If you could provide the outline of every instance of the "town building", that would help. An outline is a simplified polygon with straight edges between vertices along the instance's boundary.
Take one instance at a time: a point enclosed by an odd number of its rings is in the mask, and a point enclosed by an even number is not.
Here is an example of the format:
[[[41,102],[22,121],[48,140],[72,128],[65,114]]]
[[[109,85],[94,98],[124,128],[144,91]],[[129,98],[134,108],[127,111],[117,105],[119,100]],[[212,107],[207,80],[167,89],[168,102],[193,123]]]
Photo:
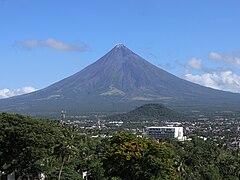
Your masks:
[[[169,126],[163,127],[156,127],[152,126],[154,127],[147,127],[146,130],[146,137],[156,139],[165,139],[174,138],[180,141],[182,141],[184,140],[183,131],[183,127],[167,127]]]

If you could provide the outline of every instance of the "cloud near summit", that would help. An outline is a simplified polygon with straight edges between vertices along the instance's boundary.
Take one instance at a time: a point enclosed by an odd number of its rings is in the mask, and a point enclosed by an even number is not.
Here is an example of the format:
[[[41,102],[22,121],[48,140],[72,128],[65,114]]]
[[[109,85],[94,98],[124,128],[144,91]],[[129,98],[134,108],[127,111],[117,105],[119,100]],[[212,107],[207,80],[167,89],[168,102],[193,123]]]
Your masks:
[[[28,50],[40,48],[48,48],[60,51],[64,51],[79,52],[84,52],[88,50],[88,46],[86,44],[82,43],[80,43],[70,44],[63,41],[58,40],[51,38],[47,38],[49,39],[42,40],[32,39],[28,40],[20,41],[16,43],[17,45],[18,46]]]

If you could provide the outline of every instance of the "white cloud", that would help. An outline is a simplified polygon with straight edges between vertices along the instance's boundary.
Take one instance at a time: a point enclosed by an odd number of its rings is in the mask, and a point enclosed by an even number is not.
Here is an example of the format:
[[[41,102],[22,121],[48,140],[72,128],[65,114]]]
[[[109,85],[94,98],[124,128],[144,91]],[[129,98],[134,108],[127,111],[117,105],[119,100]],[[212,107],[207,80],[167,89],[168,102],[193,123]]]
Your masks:
[[[198,70],[202,70],[203,68],[202,60],[194,57],[192,58],[189,60],[188,59],[187,66],[188,66],[193,69]]]
[[[210,87],[216,89],[227,91],[235,92],[240,93],[240,76],[236,74],[235,74],[231,71],[223,71],[221,72],[217,72],[207,73],[200,75],[194,75],[190,73],[185,74],[185,79],[196,83],[205,86]]]
[[[206,73],[202,75],[194,75],[190,73],[187,74],[185,74],[185,78],[188,80],[193,82],[204,86],[209,87],[216,89],[220,89],[218,85],[215,81],[214,79],[216,78],[215,76],[217,75],[215,74]]]
[[[7,98],[14,96],[20,95],[33,92],[37,90],[36,89],[32,87],[28,86],[29,87],[25,87],[11,90],[6,88],[4,89],[0,89],[0,99]]]
[[[82,44],[67,44],[61,41],[56,40],[51,38],[48,39],[44,41],[43,42],[44,45],[51,48],[62,51],[78,51],[82,52],[87,50],[87,49],[86,45]]]
[[[88,49],[87,45],[83,43],[71,44],[66,43],[62,41],[51,38],[50,38],[43,40],[39,40],[33,39],[17,42],[16,44],[19,46],[29,50],[37,48],[43,48],[45,47],[53,49],[60,51],[68,51],[83,52],[88,50]]]
[[[25,48],[29,49],[36,48],[40,47],[40,43],[36,40],[32,39],[33,40],[28,40],[20,42],[19,41],[19,45],[21,45]]]
[[[222,56],[219,54],[215,52],[210,52],[209,55],[210,58],[214,60],[223,60]]]
[[[209,54],[209,58],[211,58],[213,60],[221,61],[229,63],[234,65],[239,68],[240,68],[240,53],[234,53],[230,55],[221,55],[215,52],[210,52]]]

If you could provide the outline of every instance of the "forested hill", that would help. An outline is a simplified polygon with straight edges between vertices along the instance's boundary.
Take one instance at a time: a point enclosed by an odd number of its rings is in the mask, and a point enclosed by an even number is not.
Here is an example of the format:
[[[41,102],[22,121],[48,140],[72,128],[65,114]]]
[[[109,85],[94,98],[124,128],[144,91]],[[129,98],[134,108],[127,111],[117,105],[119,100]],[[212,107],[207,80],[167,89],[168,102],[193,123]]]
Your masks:
[[[142,106],[141,106],[134,110],[124,114],[113,115],[109,117],[109,119],[119,121],[117,120],[128,121],[151,121],[155,120],[164,121],[178,121],[189,120],[189,116],[188,118],[187,115],[177,112],[168,108],[161,104],[147,104]]]

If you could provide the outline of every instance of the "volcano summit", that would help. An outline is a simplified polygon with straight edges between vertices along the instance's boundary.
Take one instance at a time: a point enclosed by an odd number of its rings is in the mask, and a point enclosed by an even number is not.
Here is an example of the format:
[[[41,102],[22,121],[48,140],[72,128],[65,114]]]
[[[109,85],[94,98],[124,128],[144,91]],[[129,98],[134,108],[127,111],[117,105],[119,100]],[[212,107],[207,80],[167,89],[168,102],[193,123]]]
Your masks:
[[[240,94],[221,91],[201,86],[179,78],[151,64],[130,50],[122,44],[118,44],[108,53],[94,63],[88,66],[79,72],[48,87],[44,89],[28,94],[0,100],[0,111],[5,112],[10,112],[36,115],[45,114],[58,114],[61,110],[65,110],[69,113],[74,114],[100,112],[104,113],[109,112],[121,112],[131,110],[141,105],[151,103],[160,103],[181,110],[207,110],[211,109],[226,110],[235,110],[240,104]]]

